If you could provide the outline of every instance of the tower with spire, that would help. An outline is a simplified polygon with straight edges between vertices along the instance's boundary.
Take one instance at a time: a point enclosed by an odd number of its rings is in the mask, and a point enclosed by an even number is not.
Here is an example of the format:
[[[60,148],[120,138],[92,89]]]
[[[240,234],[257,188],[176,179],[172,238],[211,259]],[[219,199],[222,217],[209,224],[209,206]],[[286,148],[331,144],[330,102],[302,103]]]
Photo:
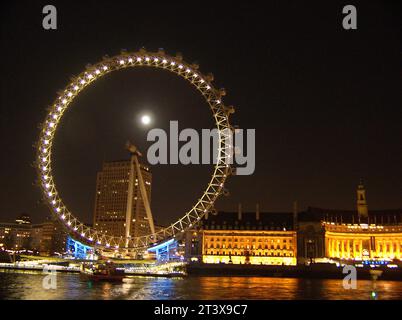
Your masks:
[[[368,207],[366,198],[366,194],[364,185],[362,180],[361,178],[357,189],[357,208],[358,216],[361,218],[367,218],[368,216]]]

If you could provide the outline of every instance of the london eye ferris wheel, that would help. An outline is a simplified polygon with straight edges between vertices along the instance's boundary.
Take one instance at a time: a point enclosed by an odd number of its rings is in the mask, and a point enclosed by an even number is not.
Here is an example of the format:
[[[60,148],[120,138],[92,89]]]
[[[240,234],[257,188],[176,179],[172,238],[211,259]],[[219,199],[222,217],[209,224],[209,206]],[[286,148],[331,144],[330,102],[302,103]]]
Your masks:
[[[234,112],[233,107],[224,106],[222,99],[226,90],[214,88],[212,74],[205,75],[200,72],[197,64],[189,64],[185,62],[180,54],[171,57],[162,50],[151,52],[142,49],[137,52],[122,52],[118,55],[111,57],[104,57],[103,60],[93,65],[88,65],[85,71],[72,78],[71,82],[61,91],[49,109],[46,117],[41,127],[39,140],[37,144],[37,152],[36,167],[43,196],[52,213],[61,223],[73,238],[86,244],[107,250],[140,250],[145,249],[154,244],[179,235],[192,227],[208,212],[214,209],[214,202],[224,191],[224,184],[227,178],[232,172],[230,159],[232,155],[230,114]],[[114,71],[134,67],[148,67],[167,70],[190,82],[201,94],[209,105],[218,133],[218,157],[209,182],[201,196],[189,210],[179,219],[163,229],[156,231],[152,228],[150,234],[136,237],[108,235],[86,225],[78,220],[68,208],[60,196],[54,180],[52,166],[55,160],[52,156],[52,148],[57,128],[64,114],[74,100],[85,88],[98,79]]]

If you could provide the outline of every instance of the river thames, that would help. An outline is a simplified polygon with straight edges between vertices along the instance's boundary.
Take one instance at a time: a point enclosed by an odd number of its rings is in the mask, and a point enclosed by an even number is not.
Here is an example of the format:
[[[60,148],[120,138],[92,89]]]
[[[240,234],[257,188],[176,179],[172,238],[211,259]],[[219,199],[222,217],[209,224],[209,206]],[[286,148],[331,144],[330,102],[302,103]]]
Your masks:
[[[43,280],[45,275],[39,272],[21,271],[0,271],[0,299],[46,300],[50,299],[63,300],[114,300],[118,299],[127,300],[143,300],[198,299],[202,300],[217,299],[241,299],[308,300],[370,300],[373,290],[373,281],[358,280],[356,289],[343,289],[342,280],[323,279],[269,278],[265,277],[196,277],[174,278],[136,277],[128,283],[89,282],[82,280],[78,274],[57,273],[57,289],[43,289]],[[381,300],[402,299],[402,282],[394,281],[376,281],[376,297]]]

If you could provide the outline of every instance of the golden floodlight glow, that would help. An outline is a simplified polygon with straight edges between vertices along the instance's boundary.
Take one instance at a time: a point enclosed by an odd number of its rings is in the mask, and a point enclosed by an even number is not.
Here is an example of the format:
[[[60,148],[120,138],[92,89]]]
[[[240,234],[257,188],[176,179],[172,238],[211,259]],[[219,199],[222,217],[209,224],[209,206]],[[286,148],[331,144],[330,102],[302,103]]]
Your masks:
[[[218,196],[223,193],[223,188],[226,178],[232,172],[229,165],[230,143],[230,126],[228,109],[222,104],[222,90],[216,90],[209,79],[199,72],[198,67],[184,62],[181,57],[177,58],[169,56],[162,51],[158,52],[147,52],[143,49],[138,52],[129,53],[123,52],[119,55],[110,58],[105,56],[102,61],[94,65],[88,65],[87,69],[72,80],[55,100],[43,124],[37,147],[38,159],[37,167],[39,178],[45,201],[49,204],[52,213],[56,215],[72,236],[85,243],[96,242],[100,248],[114,248],[122,251],[127,249],[136,250],[141,250],[187,230],[202,218],[207,212],[211,211]],[[202,94],[209,106],[216,126],[220,133],[219,138],[218,162],[214,166],[212,176],[202,195],[184,216],[169,226],[153,234],[126,239],[122,237],[110,236],[89,227],[76,219],[60,197],[53,179],[52,170],[51,154],[55,133],[64,113],[82,90],[98,79],[111,72],[130,67],[139,67],[142,66],[168,70],[186,80],[191,84]],[[149,115],[143,115],[140,121],[147,126],[152,120]]]

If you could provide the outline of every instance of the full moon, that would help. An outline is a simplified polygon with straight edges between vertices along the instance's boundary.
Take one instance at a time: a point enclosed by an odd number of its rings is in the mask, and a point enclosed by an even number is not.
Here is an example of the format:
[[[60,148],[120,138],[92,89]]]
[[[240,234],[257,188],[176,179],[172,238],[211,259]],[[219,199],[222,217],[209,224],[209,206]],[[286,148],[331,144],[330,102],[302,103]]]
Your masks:
[[[143,115],[141,118],[141,120],[142,124],[147,125],[149,125],[151,121],[151,117],[148,115]]]

